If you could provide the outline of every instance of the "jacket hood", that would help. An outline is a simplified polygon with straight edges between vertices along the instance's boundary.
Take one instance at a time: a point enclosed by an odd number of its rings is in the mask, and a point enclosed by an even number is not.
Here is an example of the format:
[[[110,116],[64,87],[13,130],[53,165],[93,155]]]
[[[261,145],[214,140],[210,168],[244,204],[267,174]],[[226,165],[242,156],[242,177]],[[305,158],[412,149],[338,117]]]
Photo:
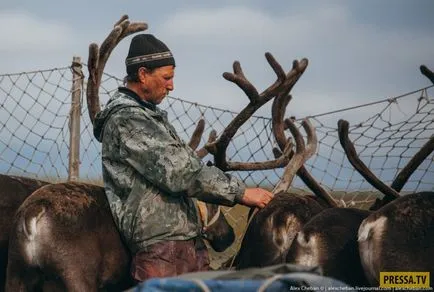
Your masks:
[[[105,108],[96,115],[93,128],[93,133],[96,139],[100,142],[102,142],[104,130],[105,125],[108,120],[114,113],[123,108],[130,107],[145,107],[155,111],[155,105],[139,100],[135,93],[130,90],[126,88],[119,88],[119,89],[108,102]]]

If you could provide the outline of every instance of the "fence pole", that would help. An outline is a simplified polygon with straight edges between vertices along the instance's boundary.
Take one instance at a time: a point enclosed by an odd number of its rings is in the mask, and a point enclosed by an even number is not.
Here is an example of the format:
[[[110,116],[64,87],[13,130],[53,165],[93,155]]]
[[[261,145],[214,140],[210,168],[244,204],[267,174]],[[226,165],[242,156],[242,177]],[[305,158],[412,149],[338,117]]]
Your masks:
[[[80,130],[81,108],[81,102],[82,88],[83,80],[84,76],[82,72],[81,58],[74,55],[72,63],[73,81],[71,90],[71,94],[72,100],[71,105],[69,126],[70,134],[69,161],[68,181],[77,181],[79,177],[79,171],[80,159],[79,155],[80,143]]]

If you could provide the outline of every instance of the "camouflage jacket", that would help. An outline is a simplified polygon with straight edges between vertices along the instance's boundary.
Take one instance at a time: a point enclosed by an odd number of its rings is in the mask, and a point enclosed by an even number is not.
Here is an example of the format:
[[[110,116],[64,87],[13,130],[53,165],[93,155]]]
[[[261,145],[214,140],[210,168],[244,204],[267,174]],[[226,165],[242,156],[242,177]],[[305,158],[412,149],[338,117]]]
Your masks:
[[[133,253],[144,249],[151,244],[167,240],[186,240],[198,236],[201,227],[198,218],[198,213],[193,198],[208,202],[231,206],[238,202],[244,192],[245,184],[237,178],[223,172],[217,168],[204,165],[194,152],[180,139],[175,130],[168,122],[167,113],[154,105],[141,100],[136,94],[127,88],[121,87],[110,100],[105,109],[96,116],[94,127],[94,135],[102,144],[102,159],[103,177],[106,193],[114,219],[126,242]]]

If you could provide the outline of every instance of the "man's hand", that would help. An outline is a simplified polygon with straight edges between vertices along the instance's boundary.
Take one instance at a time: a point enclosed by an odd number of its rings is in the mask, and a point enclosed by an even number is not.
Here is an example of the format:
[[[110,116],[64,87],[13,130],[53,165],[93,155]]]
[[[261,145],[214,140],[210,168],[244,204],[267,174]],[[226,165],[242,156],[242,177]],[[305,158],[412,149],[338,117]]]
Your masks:
[[[259,188],[246,188],[243,196],[240,203],[246,206],[253,207],[263,208],[270,202],[274,195],[269,191],[265,189]]]

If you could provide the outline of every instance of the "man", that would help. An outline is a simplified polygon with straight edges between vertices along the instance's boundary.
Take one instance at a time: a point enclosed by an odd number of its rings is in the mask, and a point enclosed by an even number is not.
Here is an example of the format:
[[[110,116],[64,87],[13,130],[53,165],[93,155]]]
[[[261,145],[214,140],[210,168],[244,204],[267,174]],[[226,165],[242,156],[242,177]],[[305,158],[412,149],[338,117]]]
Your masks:
[[[207,269],[209,264],[208,254],[200,236],[200,225],[193,197],[206,202],[232,206],[237,203],[262,208],[273,198],[269,191],[259,188],[246,188],[245,184],[235,177],[225,173],[217,168],[204,165],[194,152],[180,139],[172,125],[168,124],[167,113],[156,107],[174,87],[173,83],[175,62],[171,52],[165,44],[150,34],[139,34],[132,39],[126,61],[126,87],[120,87],[108,103],[105,109],[97,115],[94,128],[94,135],[102,144],[103,177],[107,196],[115,221],[133,255],[131,271],[133,278],[140,282],[153,277],[165,277]]]

